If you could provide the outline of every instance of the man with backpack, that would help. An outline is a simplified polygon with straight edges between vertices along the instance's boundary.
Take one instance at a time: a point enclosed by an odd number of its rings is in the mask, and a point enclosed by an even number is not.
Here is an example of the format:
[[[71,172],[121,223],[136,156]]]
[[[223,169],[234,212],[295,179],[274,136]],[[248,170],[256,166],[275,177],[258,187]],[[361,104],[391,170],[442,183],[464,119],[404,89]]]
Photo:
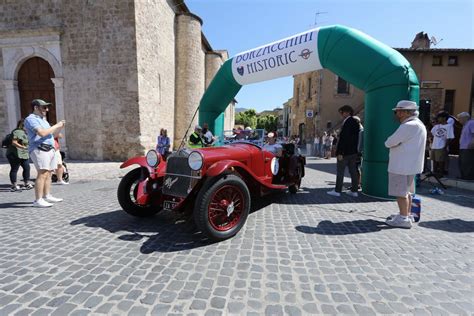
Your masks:
[[[36,199],[33,204],[34,207],[51,207],[56,202],[61,202],[62,198],[57,198],[51,195],[50,191],[51,185],[51,172],[57,168],[54,145],[54,139],[53,134],[57,133],[65,126],[65,121],[63,120],[52,126],[48,122],[45,118],[52,103],[48,103],[40,99],[34,99],[31,104],[33,111],[25,120],[25,127],[28,134],[29,146],[28,150],[31,158],[37,170],[37,176],[35,186],[35,195]]]

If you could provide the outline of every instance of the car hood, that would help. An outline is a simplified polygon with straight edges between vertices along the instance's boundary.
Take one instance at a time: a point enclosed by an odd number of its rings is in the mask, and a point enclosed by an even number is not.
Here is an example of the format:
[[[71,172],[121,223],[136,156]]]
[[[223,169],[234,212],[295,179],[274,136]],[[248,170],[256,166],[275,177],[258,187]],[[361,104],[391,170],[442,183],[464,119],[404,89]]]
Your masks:
[[[243,162],[251,159],[252,154],[257,154],[261,152],[261,149],[255,145],[242,143],[236,143],[232,144],[219,147],[214,147],[195,149],[195,151],[199,151],[203,156],[206,164],[207,164],[222,160],[237,160]]]

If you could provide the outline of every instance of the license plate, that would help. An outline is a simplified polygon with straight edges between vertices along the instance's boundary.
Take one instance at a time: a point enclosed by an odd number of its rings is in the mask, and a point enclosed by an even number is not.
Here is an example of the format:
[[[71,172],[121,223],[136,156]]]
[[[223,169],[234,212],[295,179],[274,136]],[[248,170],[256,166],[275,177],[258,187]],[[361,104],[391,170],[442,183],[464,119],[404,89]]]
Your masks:
[[[164,202],[163,206],[164,210],[173,210],[176,206],[178,203],[179,202],[168,201],[164,201]]]

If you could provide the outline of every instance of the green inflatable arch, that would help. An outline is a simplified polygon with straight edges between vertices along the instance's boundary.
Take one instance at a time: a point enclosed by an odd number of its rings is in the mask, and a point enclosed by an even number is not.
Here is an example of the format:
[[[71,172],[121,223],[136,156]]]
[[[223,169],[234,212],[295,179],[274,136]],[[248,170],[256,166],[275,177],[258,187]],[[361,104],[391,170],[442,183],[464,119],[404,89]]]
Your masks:
[[[418,102],[419,94],[418,80],[409,62],[397,51],[359,31],[343,26],[335,25],[311,30],[238,54],[224,63],[219,70],[201,99],[199,111],[199,123],[207,122],[215,135],[221,135],[223,131],[223,113],[243,85],[321,69],[328,69],[365,92],[365,104],[363,178],[363,192],[369,195],[384,198],[388,197],[387,188],[388,177],[387,173],[388,151],[383,144],[386,138],[394,132],[398,125],[394,119],[391,109],[400,100],[404,99]]]

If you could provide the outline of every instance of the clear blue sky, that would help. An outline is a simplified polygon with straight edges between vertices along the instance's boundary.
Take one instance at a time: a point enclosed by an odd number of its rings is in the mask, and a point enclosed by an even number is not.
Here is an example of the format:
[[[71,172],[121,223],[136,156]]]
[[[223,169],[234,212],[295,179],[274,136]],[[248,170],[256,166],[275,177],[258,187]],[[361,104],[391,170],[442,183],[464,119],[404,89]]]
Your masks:
[[[228,49],[230,57],[238,53],[306,30],[314,27],[316,17],[316,27],[335,24],[341,24],[358,29],[393,47],[409,47],[416,33],[423,31],[439,40],[444,39],[435,47],[440,48],[474,48],[474,9],[473,0],[396,0],[392,1],[380,0],[241,0],[185,0],[189,10],[204,19],[203,30],[213,49]],[[266,82],[244,86],[237,96],[238,103],[237,107],[254,108],[259,111],[281,107],[284,102],[293,96],[293,80],[291,76]],[[326,13],[316,16],[317,11]]]

